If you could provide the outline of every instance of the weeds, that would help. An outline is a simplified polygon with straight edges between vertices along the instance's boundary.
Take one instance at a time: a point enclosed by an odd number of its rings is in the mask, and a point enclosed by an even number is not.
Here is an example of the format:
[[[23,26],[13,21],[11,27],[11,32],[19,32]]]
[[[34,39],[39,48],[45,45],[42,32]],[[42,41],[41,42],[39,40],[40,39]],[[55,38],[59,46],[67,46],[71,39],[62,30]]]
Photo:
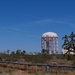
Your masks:
[[[9,73],[12,73],[13,71],[13,69],[10,69],[5,72]]]
[[[37,72],[35,72],[34,75],[39,75],[39,73]]]
[[[0,71],[0,75],[1,74],[4,72]]]

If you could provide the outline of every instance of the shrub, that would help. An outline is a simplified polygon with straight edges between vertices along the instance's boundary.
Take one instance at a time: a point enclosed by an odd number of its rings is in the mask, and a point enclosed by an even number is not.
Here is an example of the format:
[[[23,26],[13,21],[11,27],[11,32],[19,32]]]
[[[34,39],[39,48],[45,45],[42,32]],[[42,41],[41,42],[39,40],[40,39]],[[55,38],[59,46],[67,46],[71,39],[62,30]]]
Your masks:
[[[72,65],[75,66],[75,60],[74,60]]]
[[[37,72],[35,72],[34,75],[39,75],[39,73]]]
[[[2,71],[0,71],[0,74],[2,74]]]
[[[2,64],[4,65],[2,66],[6,68],[8,66],[6,64]]]
[[[13,71],[13,70],[14,69],[10,69],[5,72],[10,73]]]

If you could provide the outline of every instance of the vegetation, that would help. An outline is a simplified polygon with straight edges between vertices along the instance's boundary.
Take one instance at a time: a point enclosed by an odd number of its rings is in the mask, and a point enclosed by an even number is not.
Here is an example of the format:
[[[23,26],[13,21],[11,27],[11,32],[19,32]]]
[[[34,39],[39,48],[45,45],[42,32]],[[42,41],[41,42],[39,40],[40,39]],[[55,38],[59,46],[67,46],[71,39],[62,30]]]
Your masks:
[[[44,63],[56,65],[71,65],[75,66],[75,55],[70,55],[70,52],[74,52],[75,54],[75,34],[72,32],[70,36],[66,35],[63,37],[64,41],[63,46],[62,44],[62,48],[65,48],[63,49],[68,50],[65,55],[63,54],[51,54],[51,55],[46,53],[46,51],[44,50],[42,50],[42,53],[38,53],[32,54],[34,53],[28,54],[27,54],[25,50],[21,50],[19,49],[15,51],[10,52],[10,50],[5,51],[7,52],[0,53],[0,61],[15,61],[22,62],[37,63]],[[28,73],[33,73],[34,71],[34,74],[32,75],[45,75],[43,72],[42,73],[38,71],[44,71],[43,70],[43,68],[38,67],[39,70],[36,71],[36,67],[35,66],[31,67],[28,68],[28,70],[27,70],[27,66],[23,65],[18,66],[20,65],[12,65],[8,64],[8,65],[4,63],[0,63],[0,67],[1,69],[0,74],[3,74],[5,72],[10,75],[12,75],[12,74],[15,70],[19,70],[19,72],[23,71],[23,69],[25,73],[26,70],[29,71]],[[68,70],[70,71],[65,70],[61,70],[51,69],[49,70],[49,74],[46,75],[61,75],[61,74],[66,75],[75,75],[75,71],[72,71]],[[8,69],[6,70],[4,72],[4,69]],[[25,74],[26,73],[22,74],[25,75]],[[3,66],[3,71],[2,69]],[[15,75],[17,75],[16,73]]]
[[[66,53],[66,54],[70,54],[70,52],[74,52],[75,55],[75,35],[72,31],[71,35],[67,36],[69,35],[65,35],[62,39],[64,39],[64,42],[62,46],[63,49],[68,50]]]
[[[0,74],[2,74],[2,71],[0,71]]]
[[[10,54],[8,53],[0,53],[0,57],[2,58],[2,61],[11,61],[15,62],[13,61],[23,62],[36,63],[45,63],[52,64],[53,61],[53,63],[57,63],[59,65],[63,64],[61,65],[67,64],[68,61],[71,61],[71,64],[69,65],[75,65],[75,60],[74,62],[75,56],[75,55],[71,55],[67,54],[69,55],[57,54],[50,54],[52,55],[48,54],[42,54],[38,53],[34,55],[30,54],[32,55],[26,54],[26,51],[17,50],[17,51],[14,52],[13,50]],[[6,67],[6,65],[2,65],[5,67]],[[60,62],[61,61],[63,62]],[[65,62],[66,62],[66,63],[65,64]]]
[[[5,51],[7,52],[0,53],[0,61],[15,61],[24,62],[37,63],[47,63],[51,64],[51,62],[56,62],[60,65],[61,64],[65,65],[61,62],[61,63],[59,62],[63,60],[64,63],[70,61],[71,61],[71,65],[75,65],[75,55],[71,55],[68,53],[73,52],[75,53],[75,34],[72,32],[70,36],[66,35],[63,37],[64,41],[64,44],[63,42],[62,48],[63,48],[67,50],[68,50],[66,54],[68,55],[58,54],[51,54],[51,55],[44,53],[44,49],[42,53],[31,54],[27,54],[25,50],[21,50],[19,49],[15,51],[10,52],[10,50]],[[3,66],[6,67],[6,65]]]

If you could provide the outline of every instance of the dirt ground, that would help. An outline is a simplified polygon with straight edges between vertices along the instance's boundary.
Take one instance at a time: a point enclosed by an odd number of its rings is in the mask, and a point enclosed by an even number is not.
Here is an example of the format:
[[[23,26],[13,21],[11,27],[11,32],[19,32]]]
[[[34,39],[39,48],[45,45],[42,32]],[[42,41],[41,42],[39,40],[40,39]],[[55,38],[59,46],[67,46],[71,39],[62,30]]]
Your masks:
[[[20,70],[14,70],[12,71],[8,69],[9,70],[4,70],[4,72],[2,68],[2,71],[0,68],[1,72],[0,70],[0,75],[75,75],[75,72],[71,72],[67,73],[69,72],[56,73],[55,72],[53,73],[37,73],[39,72],[32,73],[28,73],[24,71]]]
[[[48,72],[32,72],[31,70],[31,72],[23,70],[14,69],[8,68],[0,67],[0,75],[75,75],[75,71],[71,71],[59,70],[51,70],[47,73]]]

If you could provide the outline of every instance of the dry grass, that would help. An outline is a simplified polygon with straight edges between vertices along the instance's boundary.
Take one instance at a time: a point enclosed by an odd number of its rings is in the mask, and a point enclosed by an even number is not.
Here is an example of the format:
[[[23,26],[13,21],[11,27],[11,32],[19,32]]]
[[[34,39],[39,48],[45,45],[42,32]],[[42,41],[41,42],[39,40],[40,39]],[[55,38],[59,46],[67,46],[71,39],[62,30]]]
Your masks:
[[[0,75],[75,75],[75,71],[65,70],[60,70],[52,69],[47,72],[49,73],[45,72],[45,69],[42,65],[42,67],[38,66],[40,67],[33,66],[29,66],[27,70],[27,66],[23,65],[19,65],[13,64],[15,65],[11,64],[6,65],[8,64],[0,64]]]

